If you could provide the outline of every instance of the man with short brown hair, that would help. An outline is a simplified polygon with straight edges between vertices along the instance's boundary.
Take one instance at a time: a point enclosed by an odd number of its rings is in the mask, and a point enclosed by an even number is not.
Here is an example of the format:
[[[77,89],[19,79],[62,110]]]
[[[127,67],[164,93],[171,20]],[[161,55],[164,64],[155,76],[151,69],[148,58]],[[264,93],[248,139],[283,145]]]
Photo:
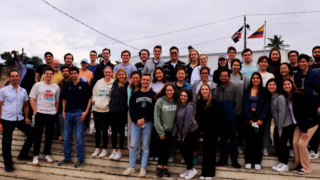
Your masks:
[[[153,50],[154,58],[151,60],[146,62],[146,63],[142,72],[143,73],[150,73],[151,75],[151,79],[152,81],[154,71],[156,67],[162,67],[165,62],[165,61],[160,58],[160,57],[162,53],[162,46],[160,45],[156,45]]]

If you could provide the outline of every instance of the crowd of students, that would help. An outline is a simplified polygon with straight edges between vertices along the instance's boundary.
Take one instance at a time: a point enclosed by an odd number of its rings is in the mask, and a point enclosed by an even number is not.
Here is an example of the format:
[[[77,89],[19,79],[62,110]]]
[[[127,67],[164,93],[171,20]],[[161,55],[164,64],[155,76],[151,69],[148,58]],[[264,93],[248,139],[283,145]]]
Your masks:
[[[198,163],[197,151],[198,137],[203,138],[203,157],[201,179],[212,179],[215,175],[215,166],[228,165],[228,153],[230,152],[232,167],[242,168],[237,159],[239,153],[245,155],[245,168],[251,169],[253,165],[256,170],[261,170],[262,155],[268,155],[268,147],[270,143],[270,130],[272,119],[274,123],[274,143],[279,163],[271,168],[277,172],[289,171],[288,158],[294,156],[296,167],[292,171],[301,174],[311,173],[310,159],[318,159],[320,100],[320,46],[313,47],[312,51],[315,62],[310,64],[310,56],[293,51],[288,52],[289,63],[284,63],[279,50],[273,48],[268,56],[260,56],[256,65],[252,61],[252,51],[247,48],[242,51],[243,62],[236,58],[237,51],[233,46],[227,49],[228,60],[225,55],[218,56],[218,69],[214,70],[207,65],[209,59],[207,55],[198,53],[195,49],[189,50],[189,64],[179,61],[179,49],[174,46],[170,48],[170,60],[166,62],[161,58],[162,47],[158,45],[153,48],[154,58],[149,60],[150,52],[144,48],[138,53],[142,61],[134,65],[130,63],[131,53],[126,50],[121,53],[122,63],[115,66],[110,62],[111,50],[106,48],[102,50],[103,62],[96,64],[97,54],[95,50],[90,52],[90,62],[85,58],[81,60],[81,70],[72,65],[74,56],[69,53],[64,56],[65,65],[61,67],[58,60],[53,59],[53,53],[45,52],[46,63],[34,70],[32,58],[24,66],[14,50],[13,52],[18,70],[9,71],[10,85],[0,89],[0,102],[1,112],[0,131],[3,132],[2,146],[5,168],[8,172],[13,172],[11,151],[12,133],[16,127],[25,133],[27,137],[17,160],[32,160],[33,165],[39,165],[39,154],[42,135],[45,128],[44,154],[47,162],[52,163],[51,150],[55,124],[59,140],[64,141],[64,159],[58,165],[64,165],[71,162],[71,142],[73,138],[76,149],[78,162],[73,165],[78,168],[84,164],[84,143],[85,129],[89,127],[92,108],[94,120],[96,148],[91,156],[107,157],[108,153],[108,132],[111,125],[112,149],[108,159],[121,160],[125,142],[125,128],[127,124],[127,147],[129,151],[129,166],[122,174],[129,175],[135,171],[136,160],[141,159],[140,177],[146,176],[147,161],[157,161],[156,176],[161,177],[171,177],[167,162],[174,162],[177,140],[181,140],[180,150],[182,157],[181,162],[186,164],[186,171],[181,174],[180,178],[191,179],[198,173],[193,165]],[[216,145],[219,138],[221,147],[220,161],[216,162]],[[35,114],[35,126],[31,127],[32,114]],[[33,157],[27,155],[33,143]],[[246,139],[245,153],[242,149],[242,143]],[[103,141],[101,146],[101,132]]]

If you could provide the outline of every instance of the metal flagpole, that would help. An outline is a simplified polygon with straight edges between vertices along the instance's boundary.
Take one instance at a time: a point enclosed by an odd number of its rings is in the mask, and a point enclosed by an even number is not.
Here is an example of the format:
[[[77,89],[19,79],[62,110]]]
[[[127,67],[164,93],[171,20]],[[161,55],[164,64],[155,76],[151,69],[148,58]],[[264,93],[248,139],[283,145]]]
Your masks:
[[[265,51],[266,45],[266,21],[265,19],[264,32],[264,56],[266,53],[266,49]]]

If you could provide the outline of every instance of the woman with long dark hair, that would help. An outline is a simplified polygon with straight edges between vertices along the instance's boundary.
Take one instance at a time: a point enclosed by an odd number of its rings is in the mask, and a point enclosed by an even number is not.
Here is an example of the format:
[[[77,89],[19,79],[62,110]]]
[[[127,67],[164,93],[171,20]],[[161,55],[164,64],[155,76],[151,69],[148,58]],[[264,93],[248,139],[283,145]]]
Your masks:
[[[280,76],[279,71],[280,66],[281,62],[281,54],[279,50],[277,49],[272,49],[269,54],[268,63],[269,65],[267,69],[267,72],[274,74],[275,78],[278,78]]]
[[[276,80],[279,87],[280,87],[281,84],[283,79],[287,78],[291,78],[294,82],[294,77],[293,75],[292,68],[288,63],[284,62],[285,63],[281,63],[279,68],[278,70],[278,74],[280,75]]]
[[[250,169],[253,164],[256,170],[261,170],[261,165],[262,156],[261,152],[263,137],[264,127],[265,129],[264,122],[270,109],[270,98],[265,98],[265,89],[262,85],[262,78],[260,72],[254,72],[252,76],[248,86],[245,90],[243,96],[243,102],[242,113],[247,123],[247,132],[245,158],[245,164],[246,162],[245,168]]]
[[[293,121],[297,123],[294,131],[293,140],[293,144],[295,156],[295,160],[296,168],[292,171],[301,174],[311,173],[312,171],[307,146],[310,140],[318,128],[318,124],[317,119],[309,117],[310,115],[305,97],[301,90],[295,87],[293,80],[289,78],[285,78],[283,81],[283,85],[281,89],[280,94],[282,94],[286,97]]]

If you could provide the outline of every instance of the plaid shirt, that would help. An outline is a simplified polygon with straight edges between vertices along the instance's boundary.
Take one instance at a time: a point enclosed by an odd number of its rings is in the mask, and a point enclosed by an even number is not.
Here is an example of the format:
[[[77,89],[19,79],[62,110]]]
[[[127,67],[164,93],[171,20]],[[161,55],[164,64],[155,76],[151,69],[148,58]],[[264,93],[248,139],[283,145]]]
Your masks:
[[[165,72],[165,76],[169,82],[173,82],[177,80],[176,76],[176,72],[177,68],[182,67],[186,68],[186,64],[183,62],[179,60],[178,61],[176,65],[176,67],[175,67],[171,64],[171,60],[170,60],[166,62],[165,62],[163,66],[162,66]],[[186,77],[188,77],[188,72],[186,72]]]

